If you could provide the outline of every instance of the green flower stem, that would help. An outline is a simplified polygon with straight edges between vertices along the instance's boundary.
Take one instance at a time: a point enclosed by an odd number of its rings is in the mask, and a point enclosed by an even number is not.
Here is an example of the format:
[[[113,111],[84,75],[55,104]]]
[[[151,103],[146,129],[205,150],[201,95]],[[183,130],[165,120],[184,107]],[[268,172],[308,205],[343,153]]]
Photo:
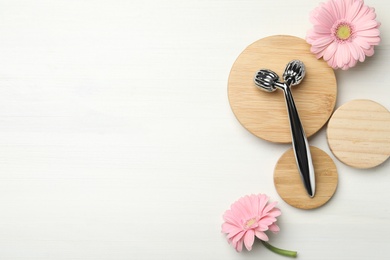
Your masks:
[[[275,253],[285,256],[292,257],[297,257],[297,252],[295,251],[286,250],[275,247],[268,243],[269,242],[263,241],[261,239],[262,244],[267,248]]]

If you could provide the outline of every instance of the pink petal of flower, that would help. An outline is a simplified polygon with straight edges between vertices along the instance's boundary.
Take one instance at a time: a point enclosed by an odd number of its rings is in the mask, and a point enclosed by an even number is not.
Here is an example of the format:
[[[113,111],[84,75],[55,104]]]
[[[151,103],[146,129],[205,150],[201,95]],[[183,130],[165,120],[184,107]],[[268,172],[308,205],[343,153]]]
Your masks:
[[[367,42],[371,45],[379,45],[379,44],[381,40],[382,39],[378,36],[379,37],[366,37]]]
[[[230,233],[235,231],[236,230],[240,230],[240,228],[236,226],[231,224],[232,223],[224,222],[222,225],[222,232],[225,233]]]
[[[263,211],[264,208],[268,202],[269,198],[265,195],[263,194],[261,194],[259,198],[259,201],[260,203],[258,208],[259,212],[258,210],[258,215],[261,215]]]
[[[263,217],[260,221],[261,223],[259,224],[264,225],[268,226],[273,224],[276,220],[276,218],[265,216],[267,217]]]
[[[363,1],[354,1],[354,2],[347,12],[346,15],[346,19],[349,21],[353,21],[357,15],[360,11],[363,4]]]
[[[342,50],[341,46],[343,45],[340,44],[336,51],[334,56],[336,61],[337,67],[339,68],[343,67],[343,59]]]
[[[252,216],[258,216],[258,215],[259,209],[258,211],[259,205],[259,196],[257,195],[252,194],[250,197],[251,208]]]
[[[331,32],[331,28],[327,26],[321,25],[314,25],[313,27],[315,32],[319,34],[324,34],[329,35]]]
[[[281,211],[277,208],[275,208],[273,209],[267,213],[269,215],[267,216],[275,217],[275,218],[281,215]]]
[[[246,209],[245,208],[242,204],[241,202],[242,198],[241,199],[232,205],[231,208],[238,220],[239,219],[248,219],[250,216]]]
[[[247,196],[243,197],[243,198],[239,200],[239,204],[240,203],[242,207],[242,211],[246,213],[245,214],[246,218],[250,218],[253,214],[252,211],[252,207],[251,203],[250,198],[249,196]]]
[[[241,239],[242,240],[238,241],[235,248],[237,252],[241,252],[243,248],[243,240]]]
[[[329,9],[331,10],[327,9],[333,13],[337,20],[341,19],[344,17],[341,14],[340,9],[338,5],[339,2],[332,0],[331,0],[328,2],[331,9]]]
[[[242,241],[242,239],[246,232],[242,231],[243,232],[239,232],[236,236],[232,237],[232,242],[234,243],[238,243],[241,239]]]
[[[371,48],[367,50],[363,50],[366,56],[369,57],[373,55],[374,53],[374,47],[371,47]]]
[[[367,30],[357,31],[357,35],[359,36],[368,37],[375,37],[380,35],[380,33],[379,29],[375,28],[373,29]]]
[[[265,214],[272,210],[277,204],[277,202],[273,202],[271,203],[270,203],[264,208],[263,213],[264,214]]]
[[[256,230],[261,231],[267,231],[269,229],[268,225],[266,225],[262,223],[260,223],[256,229]]]
[[[324,53],[323,57],[325,61],[331,60],[329,59],[334,56],[335,53],[338,46],[337,42],[332,42],[327,48]]]
[[[320,23],[329,27],[331,27],[333,24],[337,19],[337,18],[333,12],[332,9],[332,7],[330,7],[329,2],[324,4],[319,9],[316,15],[317,21]]]
[[[248,230],[245,235],[244,238],[244,242],[245,246],[249,252],[252,248],[252,246],[254,242],[255,232],[252,230]]]
[[[355,24],[355,30],[356,32],[368,30],[373,29],[377,29],[378,27],[378,22],[374,20],[370,20],[362,23],[359,23]]]
[[[256,237],[263,241],[268,241],[269,239],[267,235],[263,232],[261,231],[257,231],[256,229],[255,233]]]
[[[350,68],[354,67],[357,63],[357,59],[351,59],[349,64],[348,65],[349,69]]]
[[[341,48],[342,60],[343,64],[348,64],[350,62],[351,54],[349,48],[350,47],[346,44],[341,44],[339,47]]]
[[[346,4],[344,0],[340,1],[334,1],[338,11],[340,18],[344,18],[346,15],[346,8],[345,4]]]
[[[371,46],[367,43],[363,37],[360,37],[358,36],[352,41],[359,46],[364,49],[369,49]]]
[[[273,225],[269,226],[269,230],[273,232],[274,233],[276,233],[280,231],[280,228],[275,224],[271,224]]]
[[[358,48],[359,54],[359,60],[360,62],[364,62],[366,55],[365,57],[364,49],[362,48]]]
[[[357,23],[365,21],[372,20],[376,18],[376,15],[374,11],[367,6],[365,5],[363,5],[360,10],[358,14],[356,16],[352,21],[352,23]]]
[[[239,218],[230,210],[228,210],[224,213],[223,218],[226,222],[227,222],[237,226],[239,226],[242,224],[237,221],[241,218]]]
[[[237,237],[241,237],[243,236],[239,233],[246,233],[242,230],[237,230],[239,229],[235,230],[231,232],[227,235],[227,239],[232,239],[238,235],[240,235]],[[237,240],[236,238],[235,242]]]
[[[254,216],[255,215],[253,207],[253,205],[252,201],[251,196],[245,196],[245,200],[241,201],[243,202],[243,206],[245,207],[247,212],[248,212],[249,215],[248,215],[250,218]]]
[[[337,69],[337,67],[338,69],[336,60],[335,56],[332,56],[327,62],[329,66],[333,68],[333,69]]]
[[[319,47],[323,47],[328,45],[334,40],[330,37],[325,36],[325,37],[318,38],[318,39],[313,42],[313,45]]]
[[[351,53],[352,58],[356,60],[358,60],[359,56],[359,54],[357,50],[357,48],[353,42],[348,42],[346,43],[349,48],[349,49]]]

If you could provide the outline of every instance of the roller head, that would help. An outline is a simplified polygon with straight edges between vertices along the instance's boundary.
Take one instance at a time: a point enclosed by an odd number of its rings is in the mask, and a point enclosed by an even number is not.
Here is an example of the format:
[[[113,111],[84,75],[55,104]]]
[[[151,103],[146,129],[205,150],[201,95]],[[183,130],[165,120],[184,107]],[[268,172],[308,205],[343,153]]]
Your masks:
[[[305,75],[305,67],[302,61],[298,60],[291,60],[287,65],[285,70],[283,74],[283,78],[285,82],[288,81],[290,81],[292,86],[297,85],[303,80],[303,79]]]
[[[254,82],[256,85],[258,87],[263,90],[268,92],[272,92],[276,90],[276,88],[275,83],[279,80],[279,76],[274,72],[270,70],[266,69],[262,69],[258,71],[257,71],[254,78]]]

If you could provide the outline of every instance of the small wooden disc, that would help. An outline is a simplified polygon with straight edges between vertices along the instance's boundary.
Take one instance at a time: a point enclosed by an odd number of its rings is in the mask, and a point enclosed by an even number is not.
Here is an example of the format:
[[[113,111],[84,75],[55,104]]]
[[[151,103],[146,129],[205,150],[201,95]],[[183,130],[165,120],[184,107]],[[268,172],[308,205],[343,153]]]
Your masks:
[[[239,56],[233,65],[228,79],[228,93],[230,105],[238,121],[249,131],[260,138],[277,143],[291,143],[291,137],[290,128],[283,91],[279,90],[269,93],[261,90],[256,87],[253,80],[255,73],[260,69],[270,69],[277,73],[282,81],[285,67],[290,60],[299,59],[304,63],[306,68],[306,76],[300,84],[291,88],[295,103],[299,113],[302,124],[308,137],[314,134],[327,122],[333,111],[336,102],[337,88],[336,78],[333,69],[329,67],[324,60],[318,60],[310,51],[310,46],[303,39],[291,36],[278,35],[261,39],[248,46]]]
[[[312,146],[310,147],[315,174],[316,190],[314,198],[309,197],[304,187],[297,167],[294,153],[292,149],[290,149],[283,154],[277,163],[274,172],[274,183],[277,191],[280,196],[285,202],[294,207],[302,209],[312,209],[320,207],[329,201],[334,194],[336,190],[338,182],[338,175],[336,167],[332,159],[325,152],[318,148]]]
[[[336,110],[329,122],[327,130],[327,137],[329,146],[334,155],[342,162],[350,166],[358,168],[371,168],[380,165],[390,157],[390,112],[383,106],[371,100],[353,100],[343,105]]]

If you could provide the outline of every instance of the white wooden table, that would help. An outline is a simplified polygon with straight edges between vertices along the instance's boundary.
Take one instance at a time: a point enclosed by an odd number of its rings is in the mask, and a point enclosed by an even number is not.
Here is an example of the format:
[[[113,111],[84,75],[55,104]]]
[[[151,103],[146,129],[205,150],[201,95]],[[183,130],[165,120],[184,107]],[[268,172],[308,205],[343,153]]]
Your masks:
[[[330,151],[326,141],[326,128],[310,138],[310,144],[321,148],[335,160],[339,173],[339,186],[333,199],[323,207],[310,211],[295,209],[282,201],[274,189],[273,172],[276,161],[291,146],[270,143],[253,136],[240,125],[231,111],[227,97],[227,80],[232,63],[245,47],[258,39],[274,34],[287,34],[304,38],[310,26],[309,13],[321,2],[305,0],[288,1],[156,0],[0,0],[0,260],[19,260],[80,259],[84,260],[155,259],[181,260],[186,259],[284,259],[256,243],[252,252],[236,253],[220,232],[223,212],[239,197],[253,193],[266,193],[278,202],[283,214],[278,221],[282,231],[277,235],[271,235],[271,243],[282,248],[297,250],[301,260],[350,259],[387,259],[390,239],[390,161],[372,170],[356,170],[337,161]],[[390,109],[390,29],[389,2],[384,0],[367,0],[366,4],[375,7],[381,25],[382,41],[374,57],[348,71],[336,71],[339,88],[337,107],[351,100],[361,98],[371,99]]]

